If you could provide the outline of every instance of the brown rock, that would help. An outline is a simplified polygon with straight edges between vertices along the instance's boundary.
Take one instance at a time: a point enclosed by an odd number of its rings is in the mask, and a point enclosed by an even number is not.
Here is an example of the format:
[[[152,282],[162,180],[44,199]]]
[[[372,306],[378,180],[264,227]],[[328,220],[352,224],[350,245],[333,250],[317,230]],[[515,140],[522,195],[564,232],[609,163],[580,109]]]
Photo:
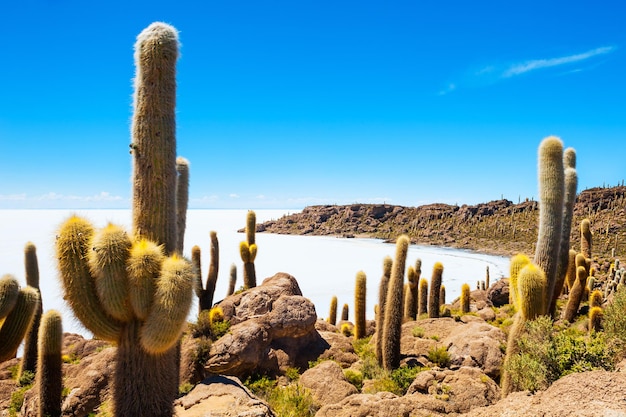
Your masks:
[[[255,417],[275,417],[266,402],[256,398],[236,377],[214,376],[206,379],[185,396],[175,401],[175,416],[180,417],[203,417],[207,416],[216,417],[238,416]]]
[[[319,359],[324,360],[329,359],[338,362],[343,369],[349,367],[360,359],[355,352],[352,343],[352,339],[345,336],[339,333],[329,332],[320,332],[320,336],[323,338],[327,345],[327,348],[319,355]]]
[[[317,319],[315,308],[312,302],[304,297],[300,296],[281,296],[273,303],[271,312],[267,315],[268,333],[272,339],[285,337],[298,338],[315,331],[315,323]]]
[[[358,393],[356,387],[347,381],[341,368],[336,362],[328,360],[322,362],[316,366],[304,372],[299,379],[299,383],[306,388],[310,389],[315,400],[318,405],[332,404],[337,403],[349,396]]]
[[[495,307],[500,307],[509,303],[509,278],[504,278],[497,281],[489,288],[487,293],[487,297],[490,303]]]
[[[348,397],[338,403],[334,404],[325,405],[316,413],[315,417],[388,417],[393,416],[428,417],[440,417],[446,415],[445,406],[445,402],[436,399],[432,396],[419,393],[400,397],[388,392],[379,392],[375,394],[356,394]]]

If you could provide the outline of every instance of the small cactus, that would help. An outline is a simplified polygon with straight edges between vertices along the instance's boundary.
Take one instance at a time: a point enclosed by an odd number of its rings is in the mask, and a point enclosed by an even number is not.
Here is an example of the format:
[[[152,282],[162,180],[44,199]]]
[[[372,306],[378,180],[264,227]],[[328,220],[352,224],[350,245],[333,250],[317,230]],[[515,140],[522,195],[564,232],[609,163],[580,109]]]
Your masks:
[[[40,301],[40,296],[37,290],[28,286],[20,289],[17,281],[12,275],[5,275],[0,280],[0,314],[0,356],[0,363],[5,361],[14,357],[21,342],[31,325]]]
[[[440,289],[442,282],[443,265],[439,262],[436,262],[433,268],[430,287],[428,305],[428,310],[429,318],[439,318],[439,308],[440,304],[439,299],[440,293]]]
[[[409,266],[407,272],[407,276],[408,282],[406,285],[407,288],[405,293],[404,312],[404,317],[408,320],[415,320],[417,312],[418,284],[418,275],[413,266]]]
[[[592,236],[590,224],[590,220],[586,218],[581,221],[580,225],[581,239],[581,253],[587,258],[591,258],[592,242]]]
[[[237,276],[237,268],[235,264],[233,263],[230,268],[229,281],[229,286],[227,291],[227,295],[231,295],[234,293],[236,284]]]
[[[598,290],[594,290],[590,293],[589,300],[589,306],[590,308],[597,307],[601,307],[603,302],[603,295],[602,291]]]
[[[600,306],[595,306],[589,309],[589,331],[598,331],[602,330],[602,322],[604,315],[603,310]]]
[[[571,323],[573,322],[575,317],[577,313],[582,299],[584,295],[584,290],[586,286],[587,274],[585,267],[581,265],[577,267],[577,278],[576,282],[574,286],[570,292],[567,304],[563,315],[563,319]]]
[[[460,303],[461,310],[463,314],[469,313],[470,309],[470,288],[469,284],[465,283],[464,283],[461,288]]]
[[[212,308],[215,289],[218,276],[219,264],[219,243],[216,231],[210,231],[210,238],[211,242],[210,251],[210,262],[209,269],[205,285],[203,285],[201,279],[199,281],[200,288],[199,289],[199,311],[208,310]]]
[[[427,314],[428,310],[428,280],[422,277],[419,282],[418,297],[418,316],[421,316],[423,314]]]
[[[338,301],[336,296],[333,296],[331,299],[329,315],[328,319],[328,323],[333,324],[331,325],[336,325]]]
[[[341,320],[344,321],[348,321],[349,317],[349,308],[348,304],[344,304],[342,307]]]
[[[546,312],[545,308],[547,285],[547,281],[543,270],[538,266],[531,262],[519,271],[518,280],[518,287],[520,307],[519,311],[523,320],[528,321],[533,320]]]
[[[446,290],[445,285],[441,285],[440,292],[439,300],[440,302],[440,306],[443,306],[446,302]]]

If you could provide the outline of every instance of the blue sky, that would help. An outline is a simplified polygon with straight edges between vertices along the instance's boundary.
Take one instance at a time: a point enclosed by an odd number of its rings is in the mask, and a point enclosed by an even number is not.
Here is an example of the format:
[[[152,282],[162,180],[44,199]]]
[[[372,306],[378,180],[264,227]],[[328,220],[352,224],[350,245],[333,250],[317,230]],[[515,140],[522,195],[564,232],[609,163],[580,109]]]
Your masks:
[[[129,153],[134,38],[153,21],[169,22],[180,31],[181,57],[178,64],[177,121],[178,153],[191,161],[190,207],[199,208],[300,208],[312,204],[380,202],[413,206],[434,202],[474,204],[503,197],[513,200],[537,197],[536,149],[543,136],[556,135],[578,152],[579,190],[605,184],[614,185],[626,178],[626,33],[623,22],[626,5],[617,1],[515,1],[280,1],[138,2],[23,1],[0,4],[3,56],[0,67],[0,179],[0,208],[129,208],[131,161]]]

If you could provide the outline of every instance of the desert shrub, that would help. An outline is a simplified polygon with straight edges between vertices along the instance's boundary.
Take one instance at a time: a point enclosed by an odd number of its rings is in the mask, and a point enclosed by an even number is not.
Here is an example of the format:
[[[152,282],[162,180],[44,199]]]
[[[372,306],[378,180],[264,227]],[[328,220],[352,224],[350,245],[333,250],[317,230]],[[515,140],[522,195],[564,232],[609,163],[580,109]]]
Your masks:
[[[218,339],[222,336],[227,333],[230,328],[230,321],[226,320],[223,320],[223,314],[220,307],[216,307],[210,310],[204,310],[199,313],[196,323],[191,323],[189,327],[192,337],[196,338],[203,337],[207,337],[214,341]]]
[[[425,368],[417,367],[402,366],[396,369],[391,372],[391,379],[396,383],[399,388],[402,395],[406,394],[407,390],[415,379],[416,375],[421,372]]]
[[[29,386],[33,384],[35,376],[35,373],[31,371],[26,370],[22,372],[22,373],[19,377],[19,382],[18,380],[19,385],[23,387],[25,386]]]
[[[31,385],[26,385],[20,387],[11,394],[8,411],[8,417],[17,417],[20,413],[24,400],[25,393],[33,386]]]
[[[355,352],[361,360],[361,372],[364,379],[377,379],[382,377],[386,374],[380,365],[376,356],[375,347],[370,343],[371,337],[352,341]]]
[[[614,343],[619,351],[620,358],[626,356],[626,314],[623,313],[626,311],[626,289],[620,288],[614,295],[613,301],[605,308],[603,324],[604,331],[608,339]]]
[[[546,388],[559,378],[571,373],[598,369],[613,370],[615,361],[615,348],[611,343],[607,343],[605,335],[601,332],[595,332],[589,335],[578,331],[573,328],[555,329],[550,318],[540,317],[536,320],[527,322],[525,331],[518,341],[519,353],[511,357],[509,362],[505,366],[510,376],[514,387],[513,391],[528,390],[532,392]]]
[[[441,347],[436,347],[429,349],[427,357],[429,361],[434,363],[441,367],[446,367],[450,362],[450,355],[447,350],[445,346],[439,346]]]
[[[317,411],[317,407],[314,402],[313,397],[309,389],[305,388],[298,384],[294,383],[283,387],[275,387],[266,399],[277,417],[313,417]]]
[[[353,385],[360,391],[361,391],[363,384],[363,374],[360,372],[355,370],[349,369],[347,369],[343,371],[344,375],[345,376],[347,381]]]
[[[179,396],[183,396],[189,393],[194,387],[194,385],[188,382],[185,382],[179,386]]]
[[[423,337],[425,333],[423,328],[419,326],[417,326],[412,329],[412,335],[417,338],[421,338]]]
[[[386,375],[380,378],[374,379],[372,383],[368,385],[366,389],[363,390],[363,393],[370,394],[374,394],[378,392],[391,392],[397,395],[403,395],[402,390],[398,384],[391,377],[388,372]]]
[[[298,368],[292,367],[288,367],[285,371],[285,377],[291,382],[297,382],[300,376],[300,373]]]

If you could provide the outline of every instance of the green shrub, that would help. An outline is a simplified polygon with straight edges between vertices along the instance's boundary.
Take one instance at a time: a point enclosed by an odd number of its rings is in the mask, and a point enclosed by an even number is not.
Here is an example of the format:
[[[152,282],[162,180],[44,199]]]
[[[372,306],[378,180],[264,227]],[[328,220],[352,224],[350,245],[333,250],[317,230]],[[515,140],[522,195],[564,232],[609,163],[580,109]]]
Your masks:
[[[24,371],[23,371],[19,378],[18,384],[23,387],[26,386],[31,386],[34,381],[35,376],[34,372],[26,370]]]
[[[589,335],[572,328],[554,328],[551,319],[544,316],[532,321],[527,322],[525,331],[518,341],[519,353],[511,358],[506,367],[506,372],[509,372],[514,386],[513,391],[528,390],[532,392],[546,388],[559,378],[571,373],[598,369],[613,370],[616,356],[615,345],[607,341],[606,335],[601,332],[595,332]]]
[[[441,346],[442,347],[435,347],[430,349],[427,356],[428,360],[436,364],[440,367],[447,367],[450,362],[450,355],[445,347]]]
[[[284,387],[275,387],[266,399],[277,417],[313,417],[317,411],[317,407],[314,402],[313,397],[310,391],[298,384],[290,384]]]
[[[230,328],[230,321],[226,320],[218,320],[211,317],[215,315],[215,309],[204,310],[199,313],[196,323],[190,323],[189,327],[191,334],[194,338],[207,337],[214,341],[218,339],[222,336],[227,333]]]
[[[17,417],[19,414],[23,404],[24,400],[25,393],[33,386],[31,385],[26,385],[19,388],[11,394],[9,405],[8,412],[9,417]]]
[[[400,396],[403,395],[401,387],[395,382],[387,372],[387,375],[377,379],[373,380],[373,383],[368,385],[366,389],[363,390],[363,393],[370,394],[374,394],[378,392],[390,392]]]
[[[614,295],[613,301],[606,308],[604,312],[604,322],[603,320],[604,331],[608,339],[615,345],[619,352],[619,356],[622,357],[626,356],[626,314],[623,313],[626,311],[626,289],[620,288]]]
[[[412,335],[417,338],[421,338],[423,337],[425,333],[423,328],[419,326],[417,326],[412,329]]]
[[[300,376],[299,368],[289,367],[285,370],[285,377],[291,382],[297,382]]]
[[[396,383],[400,390],[402,395],[406,394],[407,390],[415,379],[416,375],[421,372],[425,368],[417,367],[402,366],[396,369],[391,372],[391,379]]]
[[[350,369],[347,369],[343,371],[343,372],[348,382],[355,386],[359,391],[361,391],[363,384],[363,375],[361,372]]]

